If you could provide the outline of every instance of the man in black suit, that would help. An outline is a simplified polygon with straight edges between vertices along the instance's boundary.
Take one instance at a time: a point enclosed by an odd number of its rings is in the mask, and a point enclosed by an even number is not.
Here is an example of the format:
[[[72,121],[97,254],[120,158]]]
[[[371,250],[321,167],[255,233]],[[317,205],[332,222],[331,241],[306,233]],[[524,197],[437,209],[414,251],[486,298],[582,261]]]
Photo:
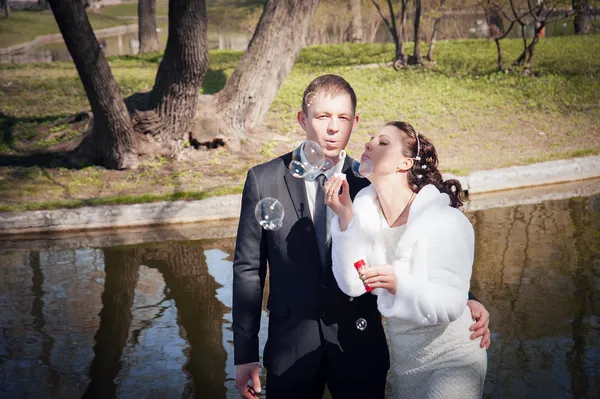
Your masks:
[[[375,296],[368,294],[355,298],[347,297],[338,287],[332,272],[327,226],[333,213],[325,208],[322,188],[323,180],[331,178],[334,173],[344,173],[348,181],[352,199],[369,181],[356,177],[351,170],[352,160],[344,150],[359,119],[356,113],[356,96],[349,83],[337,75],[323,75],[312,81],[304,92],[302,110],[298,112],[298,120],[308,139],[317,142],[323,149],[325,155],[335,166],[313,181],[293,177],[288,168],[293,158],[306,159],[302,148],[250,169],[244,186],[234,261],[233,304],[234,353],[236,368],[236,383],[243,398],[254,397],[246,388],[250,379],[256,391],[260,392],[258,335],[260,324],[262,298],[268,263],[269,267],[270,293],[267,304],[269,315],[268,337],[263,356],[267,374],[267,398],[322,398],[326,384],[334,398],[383,398],[389,362],[388,348]],[[255,218],[254,209],[259,200],[266,197],[274,197],[280,201],[285,211],[282,228],[276,230],[263,230]],[[479,302],[469,301],[474,317],[478,320],[474,334],[489,346],[488,313]]]

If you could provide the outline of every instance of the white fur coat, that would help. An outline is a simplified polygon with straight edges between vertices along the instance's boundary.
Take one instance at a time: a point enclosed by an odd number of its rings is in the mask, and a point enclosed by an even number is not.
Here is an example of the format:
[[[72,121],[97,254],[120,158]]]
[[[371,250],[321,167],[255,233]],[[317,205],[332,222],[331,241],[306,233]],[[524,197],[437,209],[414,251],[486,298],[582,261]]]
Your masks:
[[[434,185],[426,185],[417,195],[411,206],[406,228],[395,248],[392,266],[397,276],[398,286],[396,295],[390,294],[387,290],[377,289],[372,292],[378,296],[378,308],[384,316],[397,318],[408,324],[419,326],[448,323],[459,318],[464,312],[468,295],[474,255],[474,233],[472,225],[462,212],[449,206],[450,202],[448,195],[441,193]],[[353,220],[344,232],[340,231],[338,217],[333,218],[331,225],[333,272],[341,290],[349,296],[360,296],[366,292],[353,263],[364,258],[370,266],[385,264],[386,255],[381,236],[382,230],[389,228],[376,197],[376,191],[372,185],[360,191],[353,202]]]

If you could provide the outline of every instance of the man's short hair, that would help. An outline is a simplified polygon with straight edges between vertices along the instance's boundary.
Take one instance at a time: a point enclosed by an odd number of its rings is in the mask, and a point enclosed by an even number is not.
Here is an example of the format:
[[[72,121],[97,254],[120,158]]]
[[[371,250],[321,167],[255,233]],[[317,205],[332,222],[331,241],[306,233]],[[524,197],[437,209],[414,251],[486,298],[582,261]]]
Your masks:
[[[340,76],[331,74],[322,75],[311,81],[304,91],[302,99],[302,110],[306,116],[308,113],[307,94],[311,93],[320,94],[318,93],[329,94],[339,94],[344,93],[349,95],[351,99],[353,114],[356,114],[356,106],[357,102],[356,95],[352,87],[345,79]]]

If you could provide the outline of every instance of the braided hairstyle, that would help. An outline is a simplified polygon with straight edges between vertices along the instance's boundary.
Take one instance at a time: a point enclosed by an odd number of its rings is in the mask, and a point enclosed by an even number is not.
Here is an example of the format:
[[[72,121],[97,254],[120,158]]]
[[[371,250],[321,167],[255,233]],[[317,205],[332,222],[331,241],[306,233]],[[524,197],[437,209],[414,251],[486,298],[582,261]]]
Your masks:
[[[386,126],[393,126],[402,132],[400,136],[403,148],[403,155],[414,160],[414,164],[407,174],[408,182],[414,192],[417,193],[426,185],[431,184],[435,186],[439,191],[448,195],[450,199],[452,207],[457,208],[462,207],[464,199],[460,182],[455,179],[451,179],[444,181],[438,167],[438,159],[436,150],[432,143],[424,136],[416,132],[412,125],[406,122],[398,121],[394,121],[386,124]]]

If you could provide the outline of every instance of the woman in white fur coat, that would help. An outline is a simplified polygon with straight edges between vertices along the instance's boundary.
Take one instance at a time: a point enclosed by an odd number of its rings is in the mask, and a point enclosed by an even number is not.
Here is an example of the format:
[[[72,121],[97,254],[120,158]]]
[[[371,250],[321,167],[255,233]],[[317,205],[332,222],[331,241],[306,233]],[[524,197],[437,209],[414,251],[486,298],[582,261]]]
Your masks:
[[[477,398],[482,396],[487,364],[486,348],[479,341],[470,339],[472,320],[467,303],[474,253],[474,231],[469,221],[458,208],[462,205],[460,184],[457,180],[442,181],[435,147],[406,122],[390,122],[366,144],[360,163],[372,162],[372,172],[368,177],[372,184],[361,191],[351,203],[347,182],[335,176],[326,185],[326,204],[337,214],[331,225],[333,271],[340,289],[351,297],[365,294],[367,285],[377,297],[380,313],[387,317],[387,330],[391,346],[391,384],[395,398]],[[355,268],[354,263],[362,258],[368,266],[360,275]]]

